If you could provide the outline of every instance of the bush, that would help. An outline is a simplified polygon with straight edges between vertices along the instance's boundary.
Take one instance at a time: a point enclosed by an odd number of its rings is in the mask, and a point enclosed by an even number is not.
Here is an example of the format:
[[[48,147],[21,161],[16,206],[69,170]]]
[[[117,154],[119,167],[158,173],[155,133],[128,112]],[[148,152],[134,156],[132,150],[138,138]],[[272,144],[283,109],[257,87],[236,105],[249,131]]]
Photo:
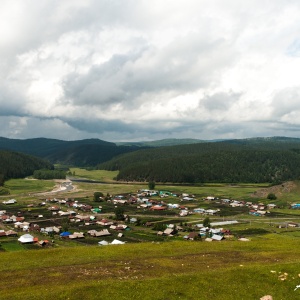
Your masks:
[[[275,194],[273,193],[269,193],[267,197],[267,199],[272,200],[276,200],[277,198]]]
[[[149,181],[148,183],[148,187],[150,190],[154,190],[155,188],[155,182],[153,181]]]
[[[101,192],[94,192],[94,197],[93,198],[95,202],[99,202],[103,201],[103,197],[102,199],[103,195],[103,193]]]

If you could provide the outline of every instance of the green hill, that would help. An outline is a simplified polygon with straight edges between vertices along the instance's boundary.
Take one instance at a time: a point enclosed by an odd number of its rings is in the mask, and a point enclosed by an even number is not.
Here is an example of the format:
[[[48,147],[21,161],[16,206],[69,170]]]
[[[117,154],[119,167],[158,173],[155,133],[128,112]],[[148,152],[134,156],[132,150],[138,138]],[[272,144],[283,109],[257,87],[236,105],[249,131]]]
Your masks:
[[[144,299],[148,300],[159,299],[201,299],[230,300],[243,299],[248,300],[259,299],[265,295],[272,295],[274,299],[299,299],[300,291],[295,289],[299,282],[299,238],[291,238],[280,235],[268,235],[262,239],[252,240],[248,242],[233,241],[215,242],[189,242],[185,241],[164,243],[142,243],[113,246],[80,246],[69,248],[58,247],[51,249],[24,251],[6,252],[1,253],[1,299],[75,299]]]
[[[0,184],[5,180],[12,178],[20,178],[25,177],[29,175],[32,175],[35,170],[42,169],[53,169],[53,165],[43,159],[24,154],[10,151],[0,151]]]
[[[120,156],[98,166],[100,168],[111,170],[120,170],[117,180],[134,181],[146,181],[153,180],[159,182],[187,183],[216,182],[265,182],[276,183],[287,180],[300,179],[300,139],[278,138],[263,139],[232,140],[224,142],[204,143],[176,146],[164,147],[142,150]]]
[[[54,139],[41,138],[21,140],[17,139],[0,138],[0,149],[16,151],[40,157],[48,160],[52,163],[57,163],[75,166],[94,166],[98,164],[111,159],[115,156],[140,149],[140,148],[133,146],[118,146],[113,143],[104,141],[97,139],[89,139],[73,141],[66,141]]]

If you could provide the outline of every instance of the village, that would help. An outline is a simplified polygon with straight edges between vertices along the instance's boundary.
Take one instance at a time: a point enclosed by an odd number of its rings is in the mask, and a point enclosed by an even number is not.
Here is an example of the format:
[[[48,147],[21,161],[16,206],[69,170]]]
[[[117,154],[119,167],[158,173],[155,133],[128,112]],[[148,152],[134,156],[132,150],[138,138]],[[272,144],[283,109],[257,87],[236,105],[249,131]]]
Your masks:
[[[95,192],[93,198],[68,198],[50,197],[35,199],[26,202],[13,199],[4,200],[0,204],[0,243],[5,246],[5,242],[16,243],[26,248],[67,246],[72,244],[81,245],[99,245],[99,246],[141,242],[145,241],[160,242],[176,239],[191,241],[227,241],[232,240],[251,241],[247,236],[232,233],[232,228],[244,222],[234,218],[237,214],[260,219],[271,215],[272,209],[276,208],[276,204],[270,203],[243,201],[225,198],[220,199],[211,195],[199,199],[195,195],[186,193],[174,193],[170,191],[141,189],[134,193],[127,193],[115,195],[104,195],[100,192]],[[277,228],[299,227],[298,222],[276,222]],[[292,209],[300,208],[300,204],[293,204]]]

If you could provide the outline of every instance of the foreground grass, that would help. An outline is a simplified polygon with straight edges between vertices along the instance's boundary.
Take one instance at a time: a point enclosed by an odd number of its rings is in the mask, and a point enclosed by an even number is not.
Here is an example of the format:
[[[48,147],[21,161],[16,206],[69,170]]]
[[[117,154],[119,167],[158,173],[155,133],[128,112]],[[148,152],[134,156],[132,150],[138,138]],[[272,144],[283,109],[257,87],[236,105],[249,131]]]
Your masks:
[[[300,259],[299,238],[275,235],[267,235],[262,239],[244,243],[235,241],[218,243],[194,242],[147,243],[130,245],[99,247],[75,247],[71,249],[62,248],[37,251],[21,251],[12,253],[1,253],[0,276],[1,299],[47,299],[51,297],[57,299],[213,299],[258,299],[266,294],[271,294],[275,299],[299,299],[300,290],[294,291],[296,285],[300,284]],[[279,276],[286,273],[283,281]]]

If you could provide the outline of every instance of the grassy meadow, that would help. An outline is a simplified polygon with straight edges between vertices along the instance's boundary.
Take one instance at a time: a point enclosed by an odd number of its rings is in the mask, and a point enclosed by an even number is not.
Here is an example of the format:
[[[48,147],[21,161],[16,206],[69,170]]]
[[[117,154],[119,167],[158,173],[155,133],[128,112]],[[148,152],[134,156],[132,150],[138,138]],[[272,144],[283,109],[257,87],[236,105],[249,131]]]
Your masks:
[[[95,170],[88,170],[81,168],[76,168],[72,167],[74,168],[70,168],[70,172],[76,177],[89,179],[92,180],[107,182],[111,182],[115,180],[113,179],[118,175],[118,171]]]
[[[299,238],[287,236],[267,235],[261,240],[255,240],[248,242],[231,241],[210,243],[204,242],[190,242],[148,243],[102,247],[98,246],[50,249],[41,251],[22,251],[1,253],[0,275],[1,299],[78,299],[213,299],[258,299],[264,295],[268,294],[272,295],[274,300],[281,299],[300,299],[300,290],[293,291],[300,282],[300,259]]]

